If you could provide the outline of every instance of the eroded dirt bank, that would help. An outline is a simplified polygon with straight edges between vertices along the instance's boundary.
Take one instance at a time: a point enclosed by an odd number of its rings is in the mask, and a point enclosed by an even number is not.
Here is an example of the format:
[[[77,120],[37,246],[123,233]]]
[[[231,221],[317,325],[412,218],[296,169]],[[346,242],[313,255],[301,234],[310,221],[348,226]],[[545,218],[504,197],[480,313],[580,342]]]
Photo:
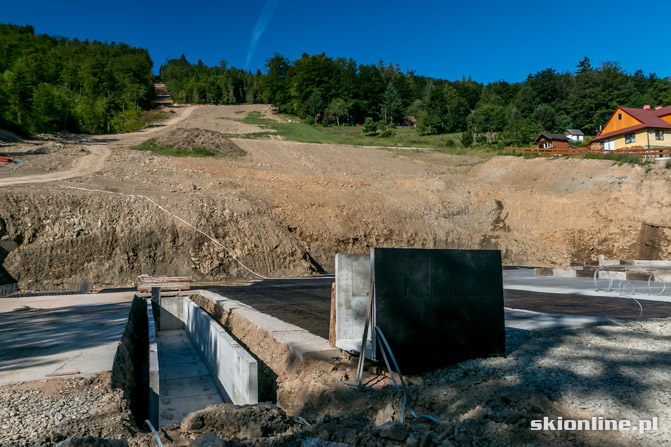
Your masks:
[[[147,196],[222,242],[250,268],[266,276],[304,276],[321,270],[332,271],[335,253],[365,253],[372,247],[501,248],[505,264],[549,266],[597,258],[600,253],[610,258],[667,258],[671,253],[671,192],[670,171],[659,165],[652,168],[616,164],[604,160],[496,158],[453,156],[427,151],[297,143],[279,140],[233,139],[248,154],[242,158],[172,158],[127,149],[142,140],[140,135],[119,136],[110,144],[111,154],[100,172],[58,182],[0,188],[0,255],[5,273],[25,285],[90,280],[96,287],[130,285],[139,273],[189,275],[197,279],[252,277],[221,248],[141,198],[57,188],[58,184]],[[178,127],[199,127],[229,134],[251,132],[237,120],[256,107],[195,107],[179,121],[151,131],[154,137]],[[31,155],[40,169],[51,170],[49,157],[57,164],[58,154]],[[2,166],[0,177],[19,175]],[[6,143],[2,150],[9,150],[15,143]]]

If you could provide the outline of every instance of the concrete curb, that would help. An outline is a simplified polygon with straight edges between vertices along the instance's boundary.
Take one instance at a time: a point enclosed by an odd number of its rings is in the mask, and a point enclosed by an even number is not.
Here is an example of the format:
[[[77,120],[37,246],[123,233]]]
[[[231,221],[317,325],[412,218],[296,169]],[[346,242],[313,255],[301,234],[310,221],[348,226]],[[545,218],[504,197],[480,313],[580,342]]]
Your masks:
[[[263,313],[247,305],[206,290],[196,290],[191,292],[222,306],[227,312],[240,316],[259,328],[266,331],[280,344],[288,345],[293,356],[302,361],[313,359],[328,360],[332,358],[341,356],[341,351],[330,347],[328,340],[315,335],[306,330]]]

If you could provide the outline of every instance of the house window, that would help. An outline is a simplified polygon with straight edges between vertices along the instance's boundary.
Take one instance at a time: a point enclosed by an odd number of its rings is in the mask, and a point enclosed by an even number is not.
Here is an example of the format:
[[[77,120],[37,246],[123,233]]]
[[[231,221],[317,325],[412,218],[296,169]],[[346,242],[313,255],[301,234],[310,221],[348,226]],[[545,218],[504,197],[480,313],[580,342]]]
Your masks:
[[[553,145],[552,141],[547,141],[543,144],[543,148],[544,148],[548,149],[553,147]]]
[[[655,140],[663,141],[664,139],[664,131],[662,130],[655,130]]]
[[[614,144],[614,140],[612,139],[607,139],[609,140],[605,140],[603,144],[604,144],[604,150],[613,150],[615,149]]]
[[[618,113],[618,120],[622,120],[622,113]]]
[[[625,137],[625,143],[627,144],[636,142],[635,132],[630,134],[626,134]]]

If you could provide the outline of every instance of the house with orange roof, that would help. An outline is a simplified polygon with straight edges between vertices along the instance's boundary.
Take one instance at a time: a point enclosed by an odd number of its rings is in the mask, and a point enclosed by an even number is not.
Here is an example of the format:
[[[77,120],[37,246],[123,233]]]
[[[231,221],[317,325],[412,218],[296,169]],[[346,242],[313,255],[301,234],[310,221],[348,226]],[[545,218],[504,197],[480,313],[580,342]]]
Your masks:
[[[605,150],[614,150],[638,147],[646,149],[671,147],[671,106],[652,108],[647,104],[643,109],[623,107],[618,107],[597,136],[592,140],[592,144],[597,143],[602,144]]]

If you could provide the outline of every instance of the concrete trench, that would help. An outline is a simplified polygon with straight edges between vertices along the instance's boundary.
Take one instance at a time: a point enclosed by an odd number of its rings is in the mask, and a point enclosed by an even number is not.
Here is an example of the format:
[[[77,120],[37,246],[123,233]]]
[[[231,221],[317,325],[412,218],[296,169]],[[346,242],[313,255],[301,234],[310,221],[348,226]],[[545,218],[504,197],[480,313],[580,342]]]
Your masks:
[[[186,415],[212,405],[231,403],[238,405],[258,403],[258,368],[256,359],[188,296],[173,293],[162,296],[157,294],[150,298],[147,294],[135,295],[126,328],[115,357],[113,379],[118,386],[123,389],[138,427],[146,428],[145,420],[149,420],[156,429],[171,424],[179,424]]]
[[[187,293],[139,294],[134,297],[126,328],[115,357],[114,373],[116,386],[123,389],[138,427],[145,430],[148,419],[156,429],[171,424],[179,424],[186,415],[212,405],[227,403],[242,405],[277,400],[277,364],[268,358],[268,351],[289,356],[301,361],[313,359],[328,359],[341,356],[339,350],[331,348],[328,341],[299,327],[258,311],[250,306],[206,290],[198,290]]]
[[[180,422],[188,414],[211,405],[230,403],[238,405],[258,403],[258,367],[255,358],[202,309],[187,296],[163,296],[154,293],[152,299],[147,301],[148,315],[154,315],[156,343],[155,347],[156,359],[150,366],[150,394],[155,397],[149,413],[159,427]]]

